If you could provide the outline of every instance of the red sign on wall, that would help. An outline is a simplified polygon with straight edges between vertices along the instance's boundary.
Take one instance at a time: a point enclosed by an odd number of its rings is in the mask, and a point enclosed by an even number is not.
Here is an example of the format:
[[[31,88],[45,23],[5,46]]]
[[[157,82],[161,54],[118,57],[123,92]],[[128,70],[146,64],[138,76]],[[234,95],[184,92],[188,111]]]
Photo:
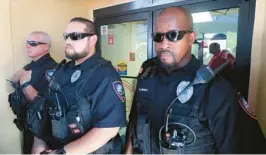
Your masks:
[[[129,57],[130,61],[135,61],[135,52],[129,52]]]
[[[108,35],[108,43],[109,45],[113,45],[114,43],[114,35]]]

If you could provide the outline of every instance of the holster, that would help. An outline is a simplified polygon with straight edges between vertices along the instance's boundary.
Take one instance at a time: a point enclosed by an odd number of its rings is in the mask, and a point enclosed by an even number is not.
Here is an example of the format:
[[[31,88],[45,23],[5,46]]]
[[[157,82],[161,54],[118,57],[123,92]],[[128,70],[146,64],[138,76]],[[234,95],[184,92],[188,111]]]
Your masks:
[[[17,117],[13,122],[16,124],[17,128],[21,131],[27,130],[28,129],[26,123],[26,114],[27,106],[28,102],[24,95],[22,91],[17,88],[13,93],[9,94],[8,99],[11,108],[13,112]]]
[[[48,114],[46,108],[46,99],[42,97],[36,97],[33,102],[27,106],[27,125],[30,131],[37,137],[44,140],[52,136],[51,131],[51,124],[48,118]]]

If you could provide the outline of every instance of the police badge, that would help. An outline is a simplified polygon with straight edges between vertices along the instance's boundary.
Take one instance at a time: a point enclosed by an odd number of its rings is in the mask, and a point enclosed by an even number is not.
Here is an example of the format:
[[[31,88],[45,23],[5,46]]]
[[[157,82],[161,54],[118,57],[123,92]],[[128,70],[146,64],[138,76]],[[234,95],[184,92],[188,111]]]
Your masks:
[[[78,80],[81,74],[81,70],[77,70],[72,74],[71,79],[71,83],[73,83]]]
[[[187,89],[185,88],[191,83],[188,81],[182,81],[182,83],[181,81],[177,87],[176,93],[180,102],[183,104],[189,101],[193,95],[194,91],[194,90],[193,86],[192,86]],[[185,89],[187,90],[184,90]]]

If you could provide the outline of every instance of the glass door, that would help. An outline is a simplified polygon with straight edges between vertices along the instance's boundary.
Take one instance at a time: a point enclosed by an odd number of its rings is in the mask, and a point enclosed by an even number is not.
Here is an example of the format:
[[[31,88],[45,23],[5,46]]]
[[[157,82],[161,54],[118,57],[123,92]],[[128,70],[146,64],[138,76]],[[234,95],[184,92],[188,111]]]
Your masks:
[[[130,77],[137,77],[139,69],[144,61],[147,60],[148,55],[147,54],[147,38],[148,24],[147,20],[139,20],[137,21],[125,22],[121,23],[104,25],[101,26],[101,56],[106,59],[110,60],[119,73],[119,75],[125,78]]]
[[[149,58],[151,58],[151,54],[148,49],[151,45],[150,34],[152,33],[152,29],[147,28],[152,26],[151,19],[151,12],[141,12],[141,13],[119,16],[112,17],[110,18],[96,19],[96,23],[100,35],[99,44],[98,48],[100,51],[101,56],[107,60],[111,61],[112,65],[114,66],[121,77],[122,81],[124,85],[126,96],[126,103],[127,117],[129,113],[131,108],[131,107],[136,85],[136,79],[138,75],[141,66],[143,62]]]
[[[203,55],[202,59],[204,64],[209,64],[214,55],[210,52],[210,45],[214,43],[216,43],[220,45],[220,50],[222,51],[226,51],[232,55],[232,56],[236,57],[236,52],[238,25],[238,20],[239,8],[231,8],[227,9],[217,10],[194,13],[193,12],[194,25],[194,29],[197,34],[197,41],[200,42],[203,47]]]
[[[109,18],[97,19],[95,21],[97,26],[99,35],[100,36],[99,41],[98,50],[103,58],[110,61],[119,74],[122,80],[123,85],[125,89],[126,101],[126,107],[127,121],[131,107],[135,91],[138,73],[141,66],[144,61],[151,57],[151,52],[148,52],[151,47],[151,41],[149,37],[153,30],[148,27],[152,27],[152,17],[151,12],[143,12],[129,15],[117,16]],[[119,132],[122,137],[125,133],[125,127]]]

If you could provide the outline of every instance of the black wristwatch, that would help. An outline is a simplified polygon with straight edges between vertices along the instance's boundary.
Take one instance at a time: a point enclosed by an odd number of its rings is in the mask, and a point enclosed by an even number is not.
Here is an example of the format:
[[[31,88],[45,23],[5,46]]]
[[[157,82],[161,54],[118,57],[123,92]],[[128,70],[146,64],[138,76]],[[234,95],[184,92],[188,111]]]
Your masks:
[[[32,84],[29,82],[25,82],[25,83],[21,85],[21,89],[23,90],[24,89],[30,85]]]
[[[40,154],[49,154],[49,151],[48,153],[45,149],[44,151],[40,152]]]
[[[56,149],[56,154],[66,154],[66,152],[63,147],[62,148]]]

